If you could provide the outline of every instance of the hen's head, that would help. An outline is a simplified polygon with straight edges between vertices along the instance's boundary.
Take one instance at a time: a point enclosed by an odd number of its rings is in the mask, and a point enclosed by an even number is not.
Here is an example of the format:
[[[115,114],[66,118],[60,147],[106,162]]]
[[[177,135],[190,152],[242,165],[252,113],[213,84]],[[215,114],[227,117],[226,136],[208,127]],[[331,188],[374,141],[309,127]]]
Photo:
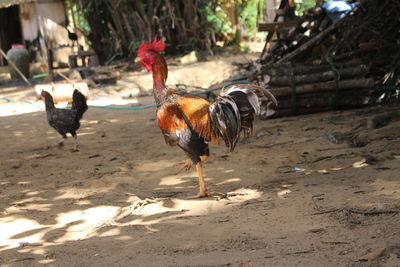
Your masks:
[[[166,45],[161,41],[163,40],[158,40],[158,36],[155,36],[154,40],[150,42],[144,43],[140,45],[137,55],[140,61],[142,66],[149,72],[153,71],[153,67],[156,62],[156,61],[159,56],[159,52],[165,51],[164,50]]]
[[[42,90],[40,95],[40,99],[45,99],[46,94],[47,94],[49,93],[44,90]]]

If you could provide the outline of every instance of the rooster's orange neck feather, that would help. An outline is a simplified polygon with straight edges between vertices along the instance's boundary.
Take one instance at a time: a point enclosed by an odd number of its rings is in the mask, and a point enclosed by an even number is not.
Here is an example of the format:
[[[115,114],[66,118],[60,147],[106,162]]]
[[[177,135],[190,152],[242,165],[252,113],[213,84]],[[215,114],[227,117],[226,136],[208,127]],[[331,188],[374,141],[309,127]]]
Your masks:
[[[155,93],[160,93],[166,89],[165,83],[167,79],[168,73],[167,65],[163,56],[158,54],[157,53],[156,59],[153,66],[153,88],[155,91]]]

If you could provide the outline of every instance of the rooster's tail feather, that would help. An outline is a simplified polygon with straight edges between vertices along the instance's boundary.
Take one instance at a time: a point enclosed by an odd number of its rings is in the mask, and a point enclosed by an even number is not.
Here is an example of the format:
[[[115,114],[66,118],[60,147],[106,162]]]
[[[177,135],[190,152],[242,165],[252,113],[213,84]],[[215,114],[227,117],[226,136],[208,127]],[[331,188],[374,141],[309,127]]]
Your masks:
[[[240,134],[241,127],[240,116],[240,112],[236,104],[233,99],[229,96],[224,96],[222,97],[218,97],[214,103],[210,105],[209,111],[210,113],[211,126],[213,130],[215,136],[224,140],[227,147],[232,151],[233,151],[238,141]]]
[[[265,88],[255,85],[241,84],[230,88],[218,97],[214,103],[209,108],[212,128],[216,136],[223,139],[230,150],[233,151],[239,139],[241,130],[246,137],[252,133],[254,116],[256,115],[265,118],[269,117],[275,113],[275,109],[278,103],[273,95]]]
[[[77,112],[77,118],[79,121],[88,108],[85,97],[79,90],[75,89],[73,93],[73,96],[72,109],[75,109]]]

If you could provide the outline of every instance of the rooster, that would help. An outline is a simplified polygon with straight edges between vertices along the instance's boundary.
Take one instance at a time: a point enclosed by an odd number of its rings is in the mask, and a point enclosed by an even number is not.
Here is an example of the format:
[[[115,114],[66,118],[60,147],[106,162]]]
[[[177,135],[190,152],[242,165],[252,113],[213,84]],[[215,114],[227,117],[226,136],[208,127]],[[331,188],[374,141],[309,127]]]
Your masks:
[[[201,97],[189,94],[179,95],[167,88],[165,84],[168,74],[167,64],[164,58],[160,53],[165,50],[165,44],[156,36],[152,42],[144,43],[139,47],[136,61],[140,61],[142,66],[148,71],[153,73],[153,91],[157,107],[157,122],[167,144],[180,147],[191,160],[182,163],[182,169],[188,170],[195,164],[199,182],[199,193],[192,198],[200,198],[209,196],[203,173],[203,163],[209,156],[209,142],[217,143],[222,139],[230,151],[234,150],[242,131],[245,137],[252,134],[254,115],[268,116],[272,115],[277,104],[275,97],[266,89],[253,84],[242,84],[233,86],[218,96],[213,103]]]
[[[73,93],[73,100],[71,109],[61,109],[54,106],[53,98],[50,93],[46,91],[42,91],[41,95],[44,99],[46,110],[48,123],[52,127],[63,137],[59,142],[59,147],[62,147],[67,136],[66,134],[70,133],[74,139],[74,144],[73,151],[78,151],[77,135],[76,132],[80,126],[80,120],[85,112],[88,108],[85,97],[82,93],[75,89]]]

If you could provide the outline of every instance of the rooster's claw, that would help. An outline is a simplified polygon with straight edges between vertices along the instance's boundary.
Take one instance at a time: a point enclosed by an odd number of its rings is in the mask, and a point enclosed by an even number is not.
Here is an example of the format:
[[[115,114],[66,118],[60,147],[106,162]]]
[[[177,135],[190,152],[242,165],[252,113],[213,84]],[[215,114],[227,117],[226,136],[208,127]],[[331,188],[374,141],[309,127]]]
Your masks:
[[[173,165],[176,166],[181,166],[177,173],[178,174],[183,171],[189,171],[193,165],[193,162],[189,160],[187,161],[185,161],[179,162]]]

